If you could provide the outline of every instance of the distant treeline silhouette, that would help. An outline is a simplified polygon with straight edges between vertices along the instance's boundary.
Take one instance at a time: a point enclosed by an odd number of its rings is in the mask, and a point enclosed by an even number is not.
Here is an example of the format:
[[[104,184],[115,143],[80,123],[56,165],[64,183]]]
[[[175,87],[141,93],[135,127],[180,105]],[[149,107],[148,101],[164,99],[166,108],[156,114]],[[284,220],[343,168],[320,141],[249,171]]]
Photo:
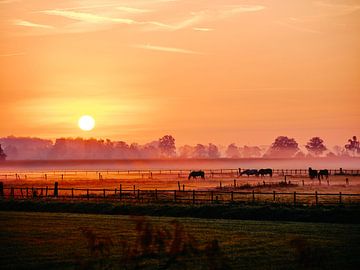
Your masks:
[[[300,149],[299,145],[294,138],[290,138],[286,136],[278,136],[271,145],[267,147],[253,146],[237,146],[234,142],[226,147],[220,147],[212,143],[205,144],[187,145],[176,147],[175,142],[175,138],[171,135],[165,135],[157,140],[141,145],[137,143],[129,143],[122,141],[116,141],[91,138],[92,139],[76,138],[59,138],[54,141],[40,138],[22,137],[11,136],[0,138],[4,156],[9,160],[41,160],[48,159],[52,160],[61,159],[147,159],[170,158],[199,159],[234,158],[301,158],[326,156],[330,157],[343,156],[360,156],[360,150],[359,142],[355,136],[348,140],[348,143],[343,146],[336,146],[329,150],[324,144],[323,140],[318,137],[314,137],[309,140],[304,149]]]

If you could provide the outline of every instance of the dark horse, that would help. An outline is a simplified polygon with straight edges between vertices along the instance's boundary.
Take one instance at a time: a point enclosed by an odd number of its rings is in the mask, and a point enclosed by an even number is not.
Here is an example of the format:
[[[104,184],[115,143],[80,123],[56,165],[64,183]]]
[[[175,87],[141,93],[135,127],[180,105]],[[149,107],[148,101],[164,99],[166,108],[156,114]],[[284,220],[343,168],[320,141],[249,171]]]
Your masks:
[[[195,180],[197,177],[202,177],[200,178],[205,179],[205,175],[204,171],[200,171],[202,170],[198,171],[191,171],[188,177],[189,181],[190,180],[192,176]]]
[[[241,177],[243,174],[246,174],[247,176],[254,175],[258,176],[259,174],[258,170],[256,169],[248,169],[240,173]]]
[[[310,179],[313,179],[318,177],[318,173],[317,170],[313,170],[310,166],[308,170],[308,171]]]
[[[329,171],[326,169],[322,169],[324,170],[319,170],[318,175],[318,179],[320,179],[318,180],[323,179],[324,176],[327,180],[329,176]]]
[[[273,171],[272,169],[268,168],[266,169],[260,169],[258,172],[258,173],[260,176],[264,176],[268,174],[271,178],[272,177]]]

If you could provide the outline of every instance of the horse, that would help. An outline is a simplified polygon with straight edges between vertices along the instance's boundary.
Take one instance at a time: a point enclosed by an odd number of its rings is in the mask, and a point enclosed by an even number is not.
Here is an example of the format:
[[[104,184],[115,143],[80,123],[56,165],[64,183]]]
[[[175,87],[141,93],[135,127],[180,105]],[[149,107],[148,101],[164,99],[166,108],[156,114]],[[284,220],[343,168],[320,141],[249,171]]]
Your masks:
[[[258,172],[258,173],[260,176],[264,176],[268,174],[271,178],[272,177],[273,171],[272,169],[268,168],[264,169],[260,169]]]
[[[308,170],[310,179],[313,179],[318,177],[318,173],[317,170],[313,170],[310,166]]]
[[[202,170],[198,171],[191,171],[188,177],[188,180],[190,180],[192,176],[195,180],[197,177],[202,177],[200,178],[205,179],[205,175],[204,171],[200,171]]]
[[[259,174],[258,170],[256,169],[248,169],[240,173],[241,177],[243,174],[246,174],[247,176],[254,175],[258,176]]]
[[[324,175],[327,180],[329,176],[329,171],[326,169],[322,169],[324,170],[319,170],[318,175],[318,179],[320,179],[318,180],[323,179]]]

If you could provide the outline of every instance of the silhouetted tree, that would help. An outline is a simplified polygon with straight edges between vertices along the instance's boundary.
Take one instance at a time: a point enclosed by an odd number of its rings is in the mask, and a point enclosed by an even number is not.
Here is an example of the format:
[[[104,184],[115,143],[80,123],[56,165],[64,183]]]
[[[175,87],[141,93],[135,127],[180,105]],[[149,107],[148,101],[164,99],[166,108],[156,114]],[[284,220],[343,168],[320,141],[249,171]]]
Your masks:
[[[349,151],[350,153],[351,151],[354,156],[356,152],[357,153],[360,154],[360,145],[359,141],[358,141],[356,136],[353,136],[351,140],[350,138],[348,141],[348,144],[345,145],[345,149]]]
[[[323,140],[319,137],[314,137],[309,140],[309,141],[305,146],[305,147],[309,152],[309,153],[314,155],[317,156],[321,155],[323,152],[327,150],[327,149],[323,143]]]
[[[256,157],[260,157],[261,155],[261,149],[257,146],[245,146],[247,145],[243,146],[245,147],[239,148],[239,150],[243,157],[247,158]]]
[[[234,144],[236,143],[234,143],[230,144],[227,148],[227,149],[225,153],[226,157],[231,158],[239,158],[240,156],[239,148]]]
[[[215,145],[211,143],[209,143],[208,150],[208,157],[211,158],[218,158],[220,157],[220,153],[218,147]]]
[[[204,158],[208,157],[208,152],[206,146],[205,146],[201,144],[197,144],[194,149],[193,157],[198,158]]]
[[[299,150],[298,143],[293,138],[289,138],[286,136],[280,136],[276,138],[274,142],[265,154],[264,156],[275,157],[291,157]]]
[[[3,150],[1,146],[1,143],[0,145],[0,161],[1,161],[5,160],[7,156]]]
[[[189,145],[185,145],[180,147],[179,148],[179,157],[184,158],[192,158],[193,156],[194,151],[194,147]]]
[[[166,157],[173,157],[176,155],[176,151],[175,140],[172,135],[166,135],[159,139],[159,148],[161,152],[162,155]]]

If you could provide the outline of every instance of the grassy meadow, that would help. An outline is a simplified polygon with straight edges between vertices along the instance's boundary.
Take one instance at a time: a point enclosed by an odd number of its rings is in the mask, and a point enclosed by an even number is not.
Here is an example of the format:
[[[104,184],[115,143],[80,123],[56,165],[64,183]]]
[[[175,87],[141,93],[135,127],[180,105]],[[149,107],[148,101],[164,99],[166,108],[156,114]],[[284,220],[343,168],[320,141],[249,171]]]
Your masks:
[[[359,252],[360,228],[358,224],[306,223],[296,222],[227,220],[210,219],[159,217],[138,217],[124,216],[54,213],[0,212],[0,261],[2,269],[203,269],[358,269],[360,264]],[[159,242],[159,234],[165,242]]]

